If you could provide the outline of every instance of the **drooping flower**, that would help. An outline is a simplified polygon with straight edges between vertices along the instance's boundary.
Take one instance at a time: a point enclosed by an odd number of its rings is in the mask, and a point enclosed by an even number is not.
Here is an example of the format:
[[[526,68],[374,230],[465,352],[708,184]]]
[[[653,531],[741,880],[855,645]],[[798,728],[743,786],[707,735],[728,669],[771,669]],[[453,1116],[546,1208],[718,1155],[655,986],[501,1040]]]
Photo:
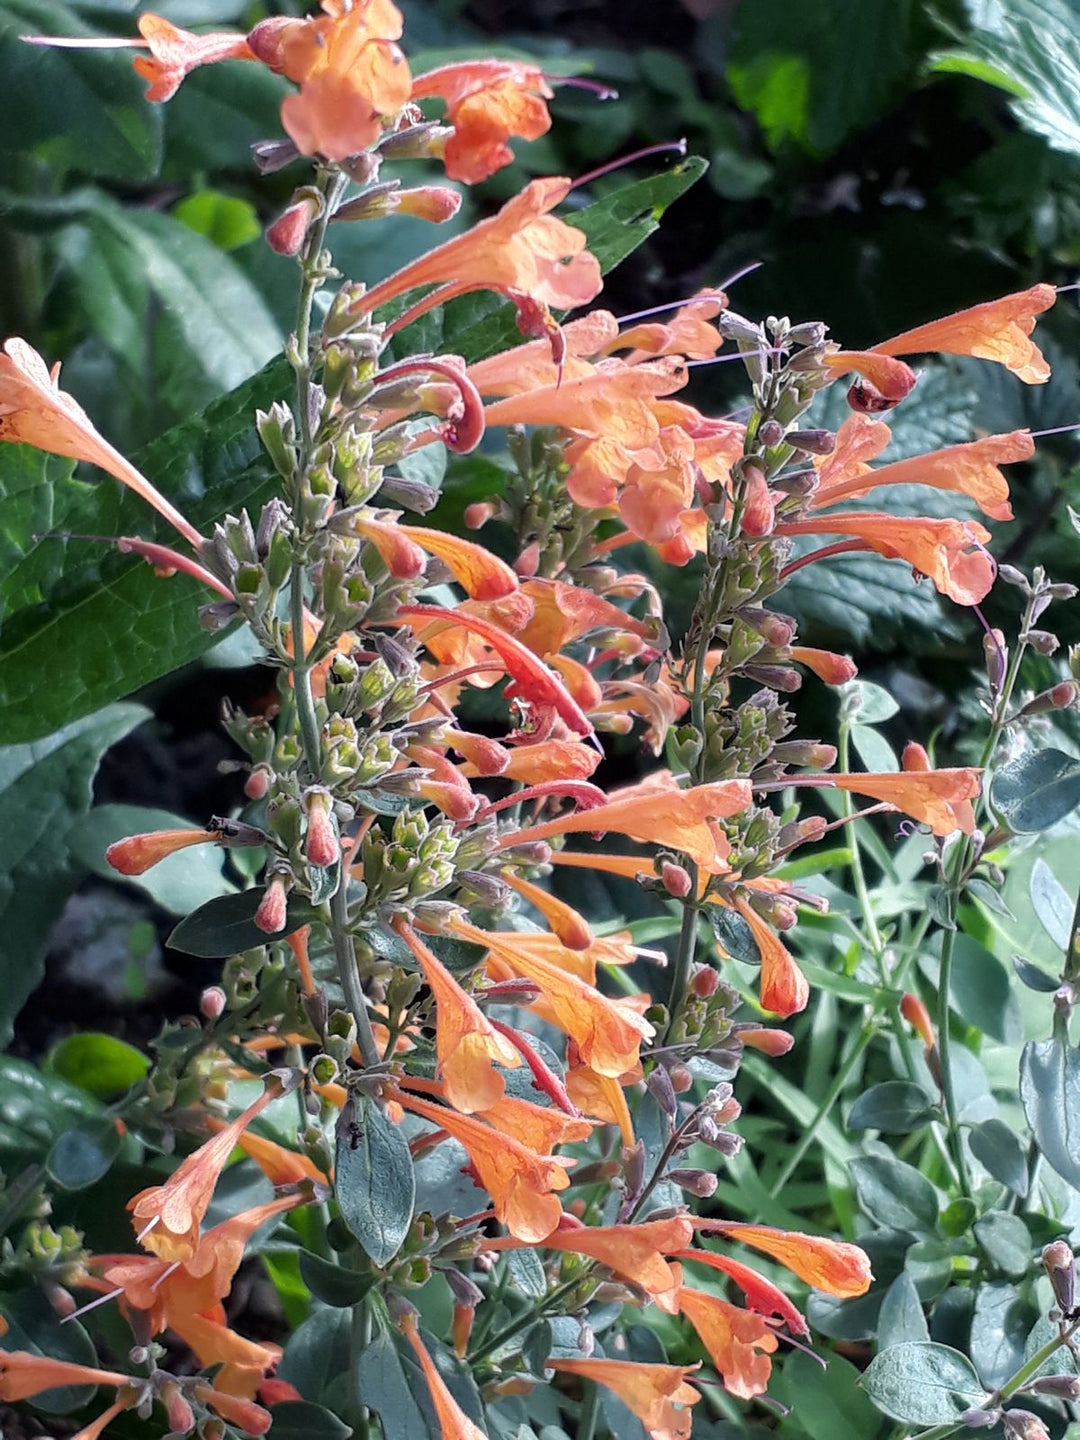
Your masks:
[[[256,1342],[241,1336],[225,1324],[223,1317],[185,1312],[170,1317],[170,1327],[196,1355],[202,1368],[219,1367],[215,1376],[215,1391],[242,1401],[251,1402],[264,1378],[277,1365],[281,1355],[280,1347]]]
[[[147,12],[138,17],[137,26],[150,51],[150,56],[135,56],[132,66],[140,76],[149,82],[145,98],[152,102],[165,102],[172,98],[183,80],[193,70],[204,65],[231,59],[255,60],[255,56],[243,35],[224,33],[195,33],[178,28],[162,16]]]
[[[740,1262],[714,1252],[694,1249],[686,1249],[677,1253],[676,1259],[705,1264],[728,1275],[742,1291],[750,1309],[763,1316],[780,1318],[793,1335],[806,1336],[810,1331],[803,1316],[783,1292],[753,1269]]]
[[[833,652],[808,647],[792,646],[789,652],[790,658],[805,666],[828,685],[842,685],[851,680],[858,673],[856,664],[848,657],[839,655]]]
[[[592,945],[594,938],[592,930],[584,916],[566,902],[509,869],[501,871],[501,878],[540,911],[552,932],[564,946],[576,951],[586,950]]]
[[[484,1433],[471,1421],[458,1404],[420,1338],[416,1314],[410,1310],[400,1317],[399,1325],[420,1364],[440,1427],[442,1440],[486,1440]]]
[[[547,1368],[598,1383],[612,1390],[627,1408],[635,1414],[645,1427],[652,1440],[688,1440],[692,1427],[691,1407],[701,1399],[700,1395],[686,1379],[698,1367],[634,1362],[604,1359],[560,1359],[548,1358]]]
[[[191,1258],[197,1245],[200,1225],[212,1198],[219,1177],[241,1133],[280,1092],[280,1085],[269,1085],[259,1098],[219,1133],[187,1157],[164,1184],[145,1189],[132,1198],[127,1207],[132,1213],[134,1226],[145,1246],[162,1259],[182,1262]]]
[[[399,1090],[389,1090],[389,1097],[448,1133],[464,1147],[483,1186],[491,1197],[498,1218],[514,1235],[528,1243],[539,1243],[558,1226],[562,1211],[555,1192],[567,1188],[570,1181],[565,1171],[575,1162],[567,1158],[539,1154],[477,1119],[434,1104]]]
[[[545,101],[553,97],[552,91],[539,67],[528,63],[492,59],[446,65],[413,79],[411,98],[415,100],[436,96],[446,101],[447,119],[455,132],[447,139],[444,151],[447,177],[470,185],[483,180],[515,159],[506,142],[511,135],[534,141],[549,130],[551,122]]]
[[[764,1009],[784,1018],[804,1010],[809,998],[809,987],[805,977],[793,957],[771,928],[757,913],[743,895],[735,895],[734,905],[749,927],[758,948],[761,960],[760,1003]]]
[[[26,1399],[50,1389],[68,1386],[102,1385],[115,1387],[131,1383],[132,1376],[86,1366],[20,1350],[0,1350],[0,1400],[10,1403]]]
[[[623,1078],[604,1077],[584,1064],[570,1065],[566,1075],[566,1089],[573,1103],[586,1114],[602,1122],[617,1125],[624,1145],[631,1147],[636,1143],[632,1121],[623,1089]]]
[[[771,1372],[770,1355],[777,1349],[778,1340],[768,1322],[759,1315],[743,1310],[716,1296],[684,1286],[678,1292],[678,1307],[692,1324],[720,1375],[725,1388],[737,1398],[750,1399],[766,1390]]]
[[[853,1298],[866,1293],[873,1278],[868,1257],[862,1249],[849,1243],[771,1227],[740,1222],[694,1219],[695,1228],[712,1233],[718,1233],[759,1250],[781,1263],[809,1285],[839,1298]]]
[[[40,450],[84,461],[106,471],[138,494],[198,550],[203,537],[171,503],[132,464],[100,435],[74,398],[59,388],[59,363],[50,371],[41,356],[25,341],[16,337],[4,342],[0,356],[0,442],[26,443]]]
[[[110,845],[105,852],[106,862],[119,873],[128,876],[140,875],[164,859],[182,849],[195,845],[218,842],[219,836],[203,828],[191,828],[146,833],[127,837]]]
[[[408,924],[400,923],[395,928],[414,955],[435,998],[437,1013],[436,1040],[437,1073],[441,1076],[447,1098],[456,1109],[465,1113],[488,1110],[505,1096],[505,1081],[492,1065],[515,1069],[522,1063],[518,1052],[491,1024],[474,999],[464,991],[431,950]]]

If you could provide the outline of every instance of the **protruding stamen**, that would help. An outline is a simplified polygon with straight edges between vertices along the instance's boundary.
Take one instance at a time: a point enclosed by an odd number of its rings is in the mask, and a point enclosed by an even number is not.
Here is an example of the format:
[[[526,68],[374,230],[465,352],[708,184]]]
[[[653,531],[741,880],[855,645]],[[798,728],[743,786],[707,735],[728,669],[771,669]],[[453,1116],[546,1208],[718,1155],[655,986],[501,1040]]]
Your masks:
[[[124,1293],[123,1288],[121,1287],[99,1296],[71,1313],[61,1318],[60,1323],[65,1324],[115,1299]]]
[[[677,141],[661,143],[638,150],[586,173],[573,182],[571,189],[576,189],[624,166],[654,155],[673,152],[684,158],[687,153],[687,142],[684,137]]]
[[[592,92],[599,101],[615,100],[619,98],[618,90],[601,82],[577,76],[552,75],[545,72],[541,75],[544,80],[553,85],[582,89]]]

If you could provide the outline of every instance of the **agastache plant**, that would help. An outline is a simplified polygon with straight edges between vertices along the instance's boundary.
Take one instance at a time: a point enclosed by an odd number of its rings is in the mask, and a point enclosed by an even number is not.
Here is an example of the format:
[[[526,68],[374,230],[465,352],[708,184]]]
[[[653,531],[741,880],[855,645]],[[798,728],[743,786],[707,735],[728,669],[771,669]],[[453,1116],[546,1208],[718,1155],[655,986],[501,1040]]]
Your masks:
[[[776,598],[795,571],[857,549],[897,560],[960,606],[978,606],[996,577],[981,523],[875,511],[873,492],[911,479],[968,496],[992,519],[1009,515],[1004,466],[1032,455],[1028,432],[994,436],[874,468],[890,441],[887,413],[917,382],[904,357],[933,352],[993,358],[1030,384],[1049,374],[1029,335],[1056,292],[1040,284],[857,352],[841,350],[821,323],[744,319],[720,289],[702,291],[661,318],[620,318],[596,307],[602,274],[581,230],[555,216],[574,182],[538,178],[491,215],[372,286],[333,269],[331,226],[405,216],[448,220],[461,195],[423,170],[415,187],[382,178],[383,163],[441,164],[448,179],[472,185],[512,160],[508,140],[544,134],[555,80],[533,64],[477,59],[414,77],[400,47],[402,17],[390,0],[324,0],[321,16],[264,20],[247,34],[195,35],[143,14],[135,61],[152,101],[167,101],[194,67],[232,60],[265,66],[295,84],[280,112],[286,137],[256,147],[261,168],[313,165],[266,239],[298,264],[297,320],[286,351],[296,391],[252,418],[281,486],[258,514],[231,514],[205,535],[102,437],[44,360],[21,339],[7,340],[0,363],[0,438],[83,460],[135,490],[176,528],[176,548],[119,536],[120,548],[205,584],[204,626],[247,625],[279,678],[273,713],[227,712],[224,727],[246,757],[245,809],[194,828],[130,836],[109,847],[108,863],[131,876],[190,846],[262,849],[261,879],[228,908],[232,943],[221,981],[203,994],[203,1027],[165,1049],[125,1121],[188,1153],[156,1184],[131,1197],[132,1254],[95,1255],[68,1243],[60,1267],[71,1313],[115,1302],[134,1336],[130,1371],[99,1370],[15,1349],[0,1353],[0,1398],[12,1402],[60,1385],[97,1384],[116,1397],[80,1435],[98,1436],[125,1410],[172,1434],[265,1433],[278,1403],[316,1398],[275,1377],[279,1347],[234,1331],[223,1310],[250,1239],[266,1225],[297,1224],[325,1285],[352,1310],[353,1364],[332,1405],[358,1435],[388,1433],[363,1363],[366,1348],[387,1344],[413,1356],[424,1422],[447,1440],[506,1433],[484,1415],[537,1385],[582,1397],[580,1435],[595,1434],[598,1386],[614,1393],[656,1440],[689,1436],[706,1381],[745,1401],[766,1393],[777,1347],[809,1336],[801,1310],[745,1257],[749,1248],[837,1299],[862,1295],[872,1279],[866,1254],[851,1243],[727,1219],[707,1206],[717,1178],[689,1155],[731,1156],[742,1143],[734,1084],[745,1048],[782,1056],[792,1037],[774,1024],[806,1006],[809,986],[785,941],[803,905],[823,904],[776,871],[830,827],[800,796],[828,787],[968,846],[981,770],[934,768],[913,740],[897,773],[837,773],[833,747],[798,734],[786,701],[806,673],[835,687],[856,674],[849,658],[804,646]],[[438,495],[397,466],[433,446],[464,455],[502,430],[515,469],[504,490],[468,507],[473,533],[499,518],[517,533],[511,564],[476,540],[422,522]],[[644,994],[626,967],[648,962],[627,931],[605,932],[557,893],[577,867],[637,882],[681,917],[672,963]],[[395,356],[395,339],[435,307],[477,289],[507,298],[522,342],[470,364],[455,354]],[[655,584],[619,563],[634,545],[677,567],[704,556],[702,586],[687,635],[672,649]],[[744,367],[752,398],[746,419],[708,417],[685,398],[694,366],[729,357]],[[688,1321],[705,1359],[697,1366],[633,1358],[625,1333],[646,1308]],[[274,1198],[207,1227],[215,1187],[237,1146],[274,1186]],[[450,1147],[476,1186],[469,1210],[416,1201],[415,1168]],[[651,760],[645,779],[610,792],[596,781],[605,736],[634,734]],[[449,1330],[432,1337],[408,1296],[439,1275],[453,1306]],[[816,396],[849,374],[852,415],[834,435],[809,418]],[[758,1002],[744,1002],[723,976],[726,956],[760,967]],[[225,921],[214,901],[184,923],[206,934]],[[644,1107],[659,1116],[660,1144],[643,1142]],[[622,1315],[597,1338],[593,1323],[609,1301]]]

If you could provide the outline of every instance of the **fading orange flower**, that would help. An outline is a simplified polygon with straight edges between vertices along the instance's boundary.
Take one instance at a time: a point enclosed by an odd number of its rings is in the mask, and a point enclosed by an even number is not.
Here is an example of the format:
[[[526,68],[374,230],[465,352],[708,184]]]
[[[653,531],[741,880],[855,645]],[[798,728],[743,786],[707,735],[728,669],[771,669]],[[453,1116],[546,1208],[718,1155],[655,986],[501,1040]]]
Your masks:
[[[540,1154],[478,1120],[391,1088],[389,1097],[448,1133],[464,1147],[483,1186],[491,1197],[497,1218],[514,1235],[528,1243],[538,1243],[557,1227],[562,1213],[561,1206],[554,1192],[567,1188],[570,1181],[565,1171],[575,1163],[572,1159]]]
[[[975,521],[899,516],[876,512],[854,512],[787,521],[776,527],[776,535],[835,534],[855,536],[864,547],[888,558],[900,558],[933,581],[937,589],[961,605],[978,605],[992,586],[997,567],[985,548],[991,534]]]
[[[280,1092],[280,1086],[272,1085],[251,1105],[217,1135],[184,1159],[167,1182],[142,1190],[130,1200],[127,1207],[132,1213],[134,1226],[143,1244],[162,1259],[182,1262],[191,1258],[198,1241],[199,1229],[220,1175],[245,1128]]]
[[[486,1440],[484,1433],[468,1417],[457,1403],[431,1357],[420,1339],[416,1314],[410,1310],[399,1319],[399,1326],[415,1354],[423,1372],[430,1396],[440,1427],[442,1440]]]
[[[737,1398],[749,1399],[764,1392],[767,1387],[771,1371],[770,1355],[777,1349],[778,1340],[768,1322],[760,1316],[741,1309],[718,1297],[683,1286],[678,1293],[679,1309],[691,1322],[721,1377],[724,1387]]]
[[[521,1058],[514,1046],[495,1030],[474,999],[466,993],[410,926],[403,922],[394,927],[413,953],[434,996],[437,1010],[436,1043],[437,1073],[441,1076],[449,1103],[464,1113],[488,1110],[504,1097],[505,1079],[492,1067],[497,1064],[510,1069],[520,1066]]]
[[[930,352],[971,356],[998,362],[1027,383],[1045,383],[1051,370],[1031,338],[1038,315],[1052,307],[1056,299],[1056,289],[1049,284],[1039,283],[1026,290],[985,302],[910,330],[872,347],[874,352],[888,356],[908,355]]]
[[[998,466],[1030,459],[1036,449],[1029,430],[1017,430],[1006,434],[994,435],[892,463],[874,470],[866,468],[846,479],[821,484],[811,499],[811,508],[818,509],[845,499],[861,497],[882,485],[905,483],[920,484],[964,494],[974,499],[984,514],[1001,521],[1012,520],[1012,511],[1008,501],[1008,483]]]
[[[244,35],[224,33],[208,33],[196,34],[179,28],[163,17],[147,12],[138,17],[137,26],[150,51],[150,57],[137,56],[132,64],[137,73],[150,83],[145,98],[153,102],[164,102],[173,97],[185,77],[193,70],[204,65],[230,59],[256,59]]]
[[[641,1420],[652,1440],[689,1440],[692,1428],[691,1407],[701,1399],[700,1395],[686,1380],[697,1367],[597,1359],[558,1359],[548,1358],[547,1368],[598,1383],[613,1391],[627,1408]]]
[[[20,337],[4,341],[0,355],[0,442],[25,443],[43,451],[86,462],[106,471],[138,494],[161,515],[198,551],[203,537],[169,501],[134,466],[99,434],[86,414],[71,396],[59,388],[59,363],[49,370],[41,356]]]
[[[869,797],[891,805],[932,829],[936,835],[947,835],[959,830],[966,834],[972,833],[975,823],[972,802],[980,793],[980,771],[971,767],[933,770],[909,767],[899,772],[865,773],[826,776],[827,783],[840,789]]]
[[[668,771],[660,771],[643,781],[612,793],[607,804],[567,814],[499,838],[499,848],[568,833],[620,833],[641,842],[668,845],[686,854],[711,873],[722,873],[729,850],[726,840],[710,822],[737,814],[751,803],[750,785],[744,780],[728,780],[681,789]]]
[[[809,1329],[803,1316],[783,1292],[753,1269],[740,1262],[710,1251],[687,1249],[678,1252],[676,1259],[705,1264],[728,1275],[742,1291],[750,1309],[766,1317],[779,1317],[793,1335],[808,1336]]]
[[[625,1003],[611,999],[583,980],[498,934],[487,932],[458,918],[450,923],[450,928],[461,937],[484,946],[521,976],[535,984],[550,1007],[556,1022],[576,1043],[584,1061],[600,1074],[617,1078],[637,1064],[641,1041],[650,1039],[654,1033],[653,1027]]]
[[[849,1243],[749,1223],[694,1219],[695,1228],[712,1233],[718,1233],[759,1250],[777,1260],[809,1285],[838,1298],[852,1298],[865,1294],[873,1278],[868,1257],[862,1249]]]
[[[785,1018],[804,1009],[809,1000],[809,987],[805,977],[793,957],[770,927],[757,913],[744,895],[736,895],[733,900],[734,906],[750,928],[761,958],[760,1001],[763,1009]]]
[[[586,1256],[603,1264],[652,1295],[658,1295],[673,1290],[678,1278],[664,1257],[684,1250],[693,1235],[693,1225],[687,1217],[675,1216],[664,1220],[602,1226],[565,1225],[552,1233],[542,1243],[544,1248],[566,1251]],[[488,1244],[488,1248],[499,1250],[518,1248],[515,1241],[497,1238]]]
[[[416,78],[412,86],[412,100],[438,96],[446,102],[448,122],[455,128],[444,149],[447,177],[470,185],[483,180],[514,160],[514,154],[506,142],[510,135],[533,141],[548,131],[551,122],[545,101],[554,96],[539,66],[514,61],[480,60],[444,66]]]

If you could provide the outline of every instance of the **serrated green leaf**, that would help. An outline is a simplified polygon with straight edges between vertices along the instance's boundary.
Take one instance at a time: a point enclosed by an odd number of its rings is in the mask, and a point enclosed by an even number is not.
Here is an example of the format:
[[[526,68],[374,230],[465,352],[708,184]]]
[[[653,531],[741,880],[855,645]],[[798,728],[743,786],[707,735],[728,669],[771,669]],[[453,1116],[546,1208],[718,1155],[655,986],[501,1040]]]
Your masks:
[[[335,1197],[343,1220],[376,1266],[383,1267],[398,1253],[411,1225],[415,1201],[415,1176],[408,1143],[400,1127],[391,1121],[375,1102],[363,1095],[345,1105],[338,1124],[335,1169]]]
[[[999,769],[994,775],[990,789],[990,802],[1007,827],[1019,834],[1036,833],[1050,828],[1080,805],[1080,761],[1062,751],[1050,747],[1023,754]]]
[[[966,1356],[948,1347],[930,1342],[909,1342],[891,1347],[877,1355],[862,1377],[863,1387],[877,1406],[892,1418],[908,1425],[932,1426],[957,1422],[963,1411],[975,1405],[985,1392]]]

